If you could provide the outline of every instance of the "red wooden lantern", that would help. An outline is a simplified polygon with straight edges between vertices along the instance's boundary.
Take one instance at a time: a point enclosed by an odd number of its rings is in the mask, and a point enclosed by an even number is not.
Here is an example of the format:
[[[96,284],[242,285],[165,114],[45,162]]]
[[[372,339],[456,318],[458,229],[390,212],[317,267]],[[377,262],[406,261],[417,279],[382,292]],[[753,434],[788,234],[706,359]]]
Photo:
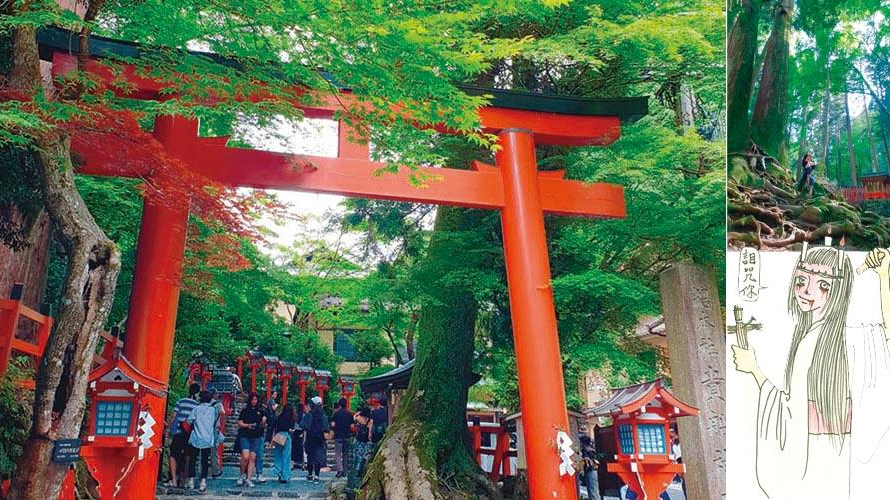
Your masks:
[[[311,367],[305,366],[297,366],[296,370],[298,377],[298,383],[300,387],[300,399],[301,403],[305,405],[306,401],[306,388],[311,381],[314,371]]]
[[[315,370],[315,374],[316,388],[321,399],[324,400],[325,394],[330,387],[329,385],[331,377],[331,372],[323,370]]]
[[[338,384],[341,396],[346,399],[347,409],[350,407],[350,403],[351,399],[355,394],[355,387],[356,381],[354,377],[344,376],[339,376],[338,379]]]
[[[89,380],[88,393],[90,400],[90,414],[86,440],[89,446],[104,447],[141,447],[140,437],[144,430],[140,430],[140,413],[143,409],[143,400],[147,393],[163,394],[164,384],[141,373],[125,358],[119,356],[91,373]]]
[[[613,421],[613,429],[618,453],[615,457],[616,461],[607,465],[607,470],[617,474],[639,497],[655,499],[667,488],[677,473],[685,473],[685,465],[673,462],[671,455],[670,423],[678,417],[698,415],[698,409],[684,403],[666,389],[662,378],[645,383],[613,389],[610,398],[595,408],[593,413],[597,416],[610,416]]]

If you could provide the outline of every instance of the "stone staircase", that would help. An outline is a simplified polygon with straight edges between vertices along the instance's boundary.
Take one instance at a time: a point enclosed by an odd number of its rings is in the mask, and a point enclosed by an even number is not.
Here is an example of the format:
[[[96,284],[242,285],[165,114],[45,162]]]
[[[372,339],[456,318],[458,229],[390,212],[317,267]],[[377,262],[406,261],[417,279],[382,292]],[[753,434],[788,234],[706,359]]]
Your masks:
[[[306,479],[306,472],[297,470],[293,471],[291,482],[287,484],[279,484],[273,477],[273,448],[265,448],[263,456],[265,483],[257,483],[254,489],[235,485],[239,472],[239,457],[232,452],[237,431],[237,419],[244,402],[238,399],[232,414],[227,417],[226,424],[223,460],[223,477],[208,480],[208,491],[202,494],[195,490],[187,490],[180,488],[170,488],[159,485],[156,498],[160,500],[176,500],[198,495],[209,500],[237,497],[258,498],[294,498],[317,499],[325,498],[325,492],[331,483],[345,483],[345,479],[335,480],[333,471],[323,468],[321,476],[322,483],[309,483]],[[332,466],[334,462],[333,442],[328,442],[328,464]]]
[[[239,457],[233,453],[235,439],[238,429],[237,424],[238,416],[244,405],[244,401],[238,400],[235,404],[235,409],[231,414],[227,416],[225,433],[225,439],[223,459],[223,466],[229,465],[238,466],[239,462]],[[263,460],[264,470],[270,470],[273,463],[273,447],[264,447]],[[327,457],[327,464],[332,467],[335,462],[335,454],[333,441],[328,441],[326,453]]]

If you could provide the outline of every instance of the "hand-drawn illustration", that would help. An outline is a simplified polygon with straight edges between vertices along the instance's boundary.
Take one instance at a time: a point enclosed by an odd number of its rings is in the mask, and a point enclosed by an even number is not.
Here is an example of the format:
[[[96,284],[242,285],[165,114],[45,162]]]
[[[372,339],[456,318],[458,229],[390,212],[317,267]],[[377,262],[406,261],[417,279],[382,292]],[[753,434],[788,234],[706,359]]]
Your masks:
[[[753,302],[739,290],[739,297],[730,297],[726,305],[733,308],[734,324],[728,326],[736,375],[728,376],[729,418],[727,427],[728,473],[728,498],[811,499],[844,499],[876,494],[881,475],[871,471],[885,469],[890,452],[890,439],[883,439],[890,429],[890,414],[883,409],[890,391],[890,354],[886,334],[890,320],[890,250],[877,249],[867,253],[852,254],[861,263],[855,276],[850,254],[830,246],[810,248],[805,244],[796,259],[788,253],[760,254],[763,275],[777,281],[766,285],[762,300]],[[736,497],[745,481],[756,483],[756,487]],[[730,270],[734,270],[733,261],[741,262],[741,254],[729,254]],[[779,285],[791,274],[788,288]],[[737,447],[753,448],[753,456]]]

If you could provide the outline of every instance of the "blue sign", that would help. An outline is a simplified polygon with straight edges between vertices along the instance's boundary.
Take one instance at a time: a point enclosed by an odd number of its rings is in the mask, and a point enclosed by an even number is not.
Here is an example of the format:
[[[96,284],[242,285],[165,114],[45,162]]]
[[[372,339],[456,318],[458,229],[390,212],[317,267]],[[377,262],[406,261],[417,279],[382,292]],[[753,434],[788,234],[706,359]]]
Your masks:
[[[81,440],[79,439],[62,439],[53,441],[53,451],[51,459],[52,463],[69,463],[76,462],[80,456]]]

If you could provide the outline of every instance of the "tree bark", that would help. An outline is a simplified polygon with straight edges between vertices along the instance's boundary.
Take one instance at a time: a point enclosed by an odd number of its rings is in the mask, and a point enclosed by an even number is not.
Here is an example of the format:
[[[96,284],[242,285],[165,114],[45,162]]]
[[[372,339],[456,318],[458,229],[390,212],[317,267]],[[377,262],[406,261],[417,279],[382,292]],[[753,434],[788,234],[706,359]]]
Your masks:
[[[763,68],[751,122],[751,139],[767,153],[775,157],[783,164],[787,164],[787,142],[786,131],[788,119],[788,72],[789,68],[790,32],[794,4],[793,0],[781,0],[774,8],[772,29],[767,42]]]
[[[78,438],[86,405],[87,380],[96,344],[112,305],[116,281],[120,266],[120,256],[116,247],[96,224],[76,189],[70,157],[68,139],[57,130],[39,139],[41,169],[46,193],[46,210],[58,229],[69,256],[69,264],[63,290],[62,305],[37,375],[32,426],[10,490],[10,499],[42,500],[57,497],[67,466],[50,462],[53,439]],[[60,407],[53,411],[58,396]],[[69,366],[64,366],[66,358],[71,360]],[[63,371],[69,377],[63,380]]]
[[[830,53],[826,53],[826,84],[823,98],[822,119],[822,129],[823,135],[821,160],[827,164],[828,159],[828,148],[830,140],[829,130],[831,97],[830,80]]]
[[[749,108],[751,96],[753,92],[754,70],[754,61],[757,50],[757,38],[760,13],[763,2],[759,0],[742,0],[738,5],[737,13],[727,36],[727,58],[728,62],[727,85],[727,146],[729,152],[740,152],[747,148],[749,137]]]
[[[61,305],[37,375],[31,428],[9,490],[9,499],[44,500],[57,497],[68,466],[51,463],[53,440],[79,437],[86,404],[87,381],[97,340],[111,309],[116,281],[120,267],[119,251],[97,225],[76,189],[68,137],[60,130],[52,129],[33,139],[37,154],[37,167],[44,194],[44,207],[64,246],[69,259],[63,288]],[[35,31],[31,26],[16,29],[13,50],[13,66],[10,72],[10,82],[28,96],[42,91]]]
[[[881,136],[883,148],[885,153],[885,161],[887,168],[887,172],[890,173],[890,144],[888,144],[887,135],[886,129],[879,122],[879,128],[881,132]]]
[[[845,117],[845,127],[846,131],[848,152],[850,163],[850,176],[852,185],[858,185],[858,180],[854,152],[852,131],[849,108],[848,95],[845,91],[844,95]]]
[[[866,124],[867,135],[868,135],[871,158],[870,157],[871,165],[871,172],[877,172],[878,163],[874,139],[872,132],[868,110],[868,106],[867,102],[865,102],[863,111]]]
[[[478,467],[468,449],[466,410],[468,388],[471,382],[471,372],[477,304],[470,290],[462,286],[434,279],[428,292],[435,300],[422,306],[418,326],[420,334],[417,355],[409,386],[400,400],[394,420],[365,476],[359,498],[367,500],[498,498],[498,492]],[[443,232],[470,228],[467,210],[448,207],[439,207],[427,260],[453,263],[453,246],[444,247],[440,237]]]

